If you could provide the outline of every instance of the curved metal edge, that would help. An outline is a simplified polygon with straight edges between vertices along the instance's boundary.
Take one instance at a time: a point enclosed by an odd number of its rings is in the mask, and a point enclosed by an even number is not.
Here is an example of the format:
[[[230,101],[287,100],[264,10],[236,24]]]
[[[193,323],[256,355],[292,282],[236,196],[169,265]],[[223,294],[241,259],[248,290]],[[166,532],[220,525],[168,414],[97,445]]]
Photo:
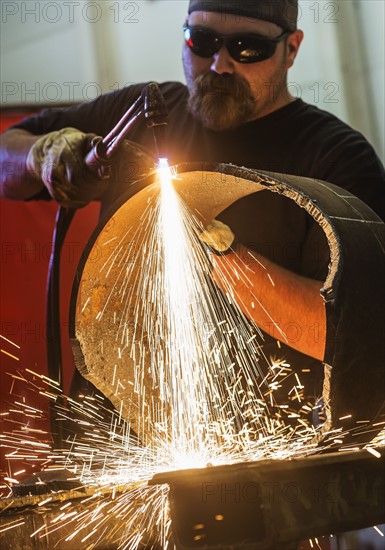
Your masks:
[[[345,443],[357,443],[367,442],[381,430],[378,420],[384,416],[385,402],[385,342],[383,336],[385,332],[384,306],[385,302],[385,224],[372,209],[345,189],[324,181],[275,173],[270,174],[254,172],[248,169],[223,165],[219,168],[226,173],[249,179],[271,176],[270,191],[284,194],[306,210],[322,228],[328,240],[330,251],[329,273],[321,292],[325,302],[327,322],[327,339],[324,360],[324,381],[323,398],[325,403],[327,419],[315,441],[322,442],[331,429],[340,431]]]
[[[384,345],[378,338],[381,334],[381,325],[375,330],[368,330],[367,322],[361,326],[355,318],[365,311],[373,312],[384,325],[384,318],[379,309],[383,303],[384,290],[381,275],[383,271],[385,242],[384,233],[385,225],[371,209],[348,191],[324,181],[282,174],[261,172],[228,164],[202,163],[187,163],[173,167],[179,173],[200,170],[218,172],[261,184],[271,191],[285,195],[307,211],[323,229],[328,241],[331,255],[328,275],[321,293],[325,301],[327,320],[327,342],[324,361],[325,369],[324,398],[326,403],[327,420],[318,439],[322,439],[327,431],[341,425],[341,417],[351,414],[351,421],[345,421],[343,427],[350,430],[356,427],[356,422],[366,416],[371,420],[377,416],[384,400],[383,392],[384,384]],[[70,340],[81,365],[81,352],[75,336],[75,316],[77,295],[84,267],[92,247],[103,228],[112,216],[129,198],[155,181],[157,175],[156,171],[134,183],[127,192],[119,198],[96,227],[81,257],[73,286],[70,307]],[[370,284],[366,285],[365,292],[355,295],[365,273],[370,275]],[[370,396],[358,381],[362,381],[366,374],[373,392]],[[363,363],[363,351],[369,348],[371,352],[366,371]],[[359,353],[353,353],[348,344],[356,344],[363,341],[363,345],[359,345]],[[368,264],[379,262],[379,269],[368,270]],[[354,251],[349,243],[353,239],[355,247],[359,244],[361,250]],[[364,339],[362,333],[362,326],[366,329]],[[353,379],[352,385],[346,382]]]

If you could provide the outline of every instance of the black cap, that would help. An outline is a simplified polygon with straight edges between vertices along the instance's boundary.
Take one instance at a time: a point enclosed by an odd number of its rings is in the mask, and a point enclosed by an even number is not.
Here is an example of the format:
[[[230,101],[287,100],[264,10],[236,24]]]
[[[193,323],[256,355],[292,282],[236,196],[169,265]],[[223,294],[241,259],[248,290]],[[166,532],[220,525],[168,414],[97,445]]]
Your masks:
[[[232,14],[245,17],[265,20],[276,24],[286,30],[293,31],[297,29],[298,7],[298,0],[190,0],[188,12],[190,15],[193,11],[216,12],[226,14]]]

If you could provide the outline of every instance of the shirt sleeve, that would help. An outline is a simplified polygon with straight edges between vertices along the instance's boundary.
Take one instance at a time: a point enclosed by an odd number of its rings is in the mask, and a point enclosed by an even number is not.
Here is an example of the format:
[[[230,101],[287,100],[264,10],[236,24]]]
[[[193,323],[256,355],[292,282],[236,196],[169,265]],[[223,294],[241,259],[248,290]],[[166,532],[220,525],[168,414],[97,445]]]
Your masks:
[[[339,122],[332,128],[328,128],[328,132],[333,136],[328,141],[328,146],[325,151],[321,144],[319,151],[319,158],[315,160],[323,167],[325,171],[321,178],[345,189],[360,199],[376,212],[381,219],[385,221],[385,172],[384,167],[372,147],[360,133]]]
[[[79,104],[64,108],[58,108],[44,109],[41,113],[25,119],[11,128],[17,128],[25,130],[35,135],[41,135],[67,127],[75,128],[85,133],[94,133],[103,137],[111,130],[120,119],[126,111],[139,96],[141,89],[146,84],[139,84],[100,96],[93,101]]]

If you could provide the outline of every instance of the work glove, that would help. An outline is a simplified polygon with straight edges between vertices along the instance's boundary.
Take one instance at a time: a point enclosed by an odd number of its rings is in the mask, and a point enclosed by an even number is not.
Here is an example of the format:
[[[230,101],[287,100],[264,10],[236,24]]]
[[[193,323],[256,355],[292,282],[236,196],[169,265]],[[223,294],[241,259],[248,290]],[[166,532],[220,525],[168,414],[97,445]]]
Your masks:
[[[200,239],[207,247],[209,251],[216,255],[220,256],[228,254],[234,247],[236,240],[235,235],[229,227],[221,221],[214,219],[200,235]]]
[[[84,160],[87,154],[91,149],[95,134],[86,134],[74,128],[64,128],[64,129],[47,134],[38,139],[31,148],[27,157],[27,170],[42,181],[53,199],[63,206],[71,208],[80,208],[92,201],[100,198],[108,185],[108,179],[103,180],[89,170],[85,164]]]

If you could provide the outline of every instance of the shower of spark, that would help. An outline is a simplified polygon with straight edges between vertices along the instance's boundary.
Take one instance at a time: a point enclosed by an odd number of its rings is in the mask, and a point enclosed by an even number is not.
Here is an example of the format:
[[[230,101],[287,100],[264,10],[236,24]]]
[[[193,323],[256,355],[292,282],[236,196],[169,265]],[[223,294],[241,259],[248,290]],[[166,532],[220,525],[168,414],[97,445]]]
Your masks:
[[[101,540],[113,541],[120,549],[133,550],[150,541],[164,548],[173,548],[169,538],[170,523],[166,487],[147,486],[148,480],[161,471],[248,461],[267,458],[280,459],[314,453],[313,437],[317,433],[307,419],[316,405],[306,399],[302,383],[286,362],[265,357],[261,348],[261,333],[237,307],[229,287],[221,292],[211,280],[211,257],[198,238],[204,228],[185,206],[173,187],[173,177],[166,160],[161,160],[159,167],[161,190],[157,204],[149,204],[133,237],[129,232],[110,241],[116,244],[100,271],[102,276],[112,283],[104,304],[89,310],[91,299],[87,298],[80,310],[97,312],[89,322],[96,324],[110,313],[112,303],[123,305],[111,318],[111,334],[102,334],[100,345],[120,361],[134,364],[133,392],[138,418],[135,428],[117,411],[111,412],[100,394],[58,400],[57,415],[69,428],[65,449],[59,452],[35,438],[42,434],[29,432],[27,427],[2,435],[2,445],[12,450],[6,455],[9,465],[21,458],[55,468],[65,468],[86,491],[81,510],[65,503],[56,518],[32,535],[43,538],[70,524],[73,532],[65,538],[89,544],[90,549]],[[50,399],[55,399],[59,391],[56,382],[32,372],[36,391]],[[138,266],[130,260],[136,239],[141,240],[145,234],[147,239],[138,256]],[[42,412],[19,401],[12,409],[37,416]],[[275,398],[279,388],[293,380],[285,403]],[[10,466],[8,484],[17,485],[17,473]],[[330,433],[331,441],[343,440],[343,433]],[[114,374],[113,386],[124,385]],[[118,524],[111,528],[111,518],[119,518]],[[147,374],[151,375],[152,385],[146,385]]]
[[[285,428],[270,417],[266,422],[270,407],[264,398],[261,383],[263,379],[260,362],[266,360],[261,354],[250,325],[234,306],[230,292],[225,296],[211,283],[210,272],[212,268],[208,254],[198,239],[203,228],[187,209],[173,188],[171,171],[165,160],[160,164],[161,189],[158,221],[156,225],[156,233],[159,239],[159,250],[156,282],[158,303],[156,311],[163,321],[152,317],[154,309],[143,313],[149,320],[148,326],[159,326],[163,332],[155,337],[164,344],[161,351],[158,346],[158,363],[163,365],[162,375],[157,375],[162,400],[168,403],[170,411],[166,424],[174,463],[177,467],[201,466],[223,462],[222,454],[226,456],[225,461],[234,460],[236,455],[247,455],[252,446],[254,455],[256,448],[255,441],[260,447],[263,441]],[[156,348],[156,344],[153,340],[151,347]]]
[[[58,419],[73,423],[73,432],[82,435],[68,436],[68,450],[63,454],[52,451],[48,445],[33,441],[33,434],[8,434],[3,442],[16,449],[7,456],[10,462],[18,457],[30,457],[42,464],[61,465],[85,486],[113,490],[113,496],[106,501],[88,495],[83,502],[95,501],[88,512],[77,514],[66,508],[39,536],[43,537],[70,522],[73,527],[72,537],[84,542],[89,536],[88,526],[94,527],[98,538],[105,537],[111,515],[124,517],[125,530],[114,533],[120,548],[134,549],[150,537],[167,548],[169,521],[166,488],[146,487],[147,480],[160,471],[267,458],[280,458],[304,452],[304,446],[314,434],[313,428],[299,423],[294,429],[281,418],[291,410],[274,408],[274,392],[290,373],[290,367],[282,361],[271,364],[262,354],[256,336],[258,332],[235,306],[230,292],[222,294],[211,281],[210,272],[212,268],[209,255],[200,243],[199,236],[203,228],[183,204],[172,185],[172,175],[166,161],[159,165],[161,191],[158,203],[144,212],[141,225],[136,232],[138,239],[144,232],[149,235],[147,249],[142,251],[142,259],[134,285],[128,289],[127,281],[134,266],[130,261],[130,248],[121,237],[102,269],[108,279],[114,275],[112,290],[95,318],[95,324],[107,313],[109,303],[124,302],[123,314],[116,321],[116,356],[124,359],[126,352],[136,364],[135,384],[142,424],[147,423],[146,435],[139,429],[139,440],[132,435],[129,424],[118,414],[107,411],[100,396],[86,396],[77,401],[68,400],[68,406],[58,404]],[[143,384],[144,375],[149,368],[162,405],[155,410],[152,400]],[[57,385],[45,377],[40,377],[40,392],[52,400],[57,393]],[[130,315],[136,320],[132,341],[129,333]],[[117,276],[113,270],[117,264],[119,268]],[[313,452],[310,443],[306,452]]]

